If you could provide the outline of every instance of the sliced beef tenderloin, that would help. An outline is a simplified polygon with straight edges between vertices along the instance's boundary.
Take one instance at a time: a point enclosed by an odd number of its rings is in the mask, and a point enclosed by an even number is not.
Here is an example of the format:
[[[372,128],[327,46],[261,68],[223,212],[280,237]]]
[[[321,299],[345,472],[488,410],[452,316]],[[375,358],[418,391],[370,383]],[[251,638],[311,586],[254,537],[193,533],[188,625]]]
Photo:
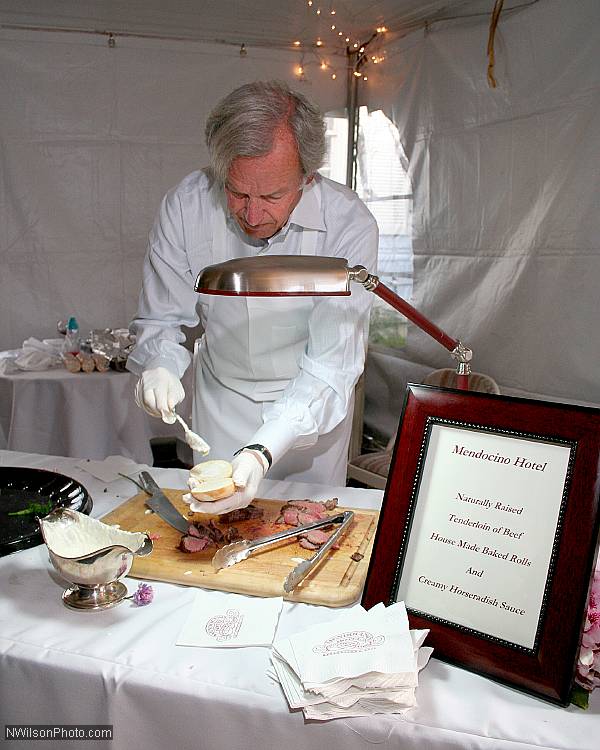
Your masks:
[[[210,546],[214,545],[213,540],[206,536],[184,535],[181,539],[179,545],[179,549],[184,552],[191,553],[199,552]]]
[[[227,544],[242,539],[242,537],[238,529],[234,526],[229,526],[226,530],[224,534],[224,542]]]
[[[304,537],[300,537],[299,542],[298,542],[300,547],[313,551],[319,549],[320,544],[315,544],[311,543],[308,539]]]
[[[221,524],[228,524],[253,519],[262,518],[264,514],[264,510],[251,504],[246,507],[234,510],[220,516],[219,520]]]
[[[212,539],[217,543],[223,542],[224,538],[224,532],[216,525],[212,519],[208,523],[209,534]]]

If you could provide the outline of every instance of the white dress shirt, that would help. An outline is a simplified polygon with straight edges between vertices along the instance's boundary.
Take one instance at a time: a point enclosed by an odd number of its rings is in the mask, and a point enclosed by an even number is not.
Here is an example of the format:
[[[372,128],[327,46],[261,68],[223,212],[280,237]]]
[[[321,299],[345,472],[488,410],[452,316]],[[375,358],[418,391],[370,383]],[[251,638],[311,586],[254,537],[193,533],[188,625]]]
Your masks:
[[[206,376],[196,375],[195,399],[206,397],[199,390],[226,389],[261,407],[252,429],[239,426],[236,448],[251,441],[267,445],[276,461],[289,451],[316,445],[319,437],[332,431],[348,414],[355,383],[363,370],[372,295],[355,283],[350,297],[280,298],[236,298],[197,294],[193,287],[198,273],[206,266],[233,258],[269,254],[312,254],[347,258],[349,265],[362,265],[375,272],[378,235],[374,218],[352,190],[318,175],[304,189],[300,200],[283,228],[269,240],[258,240],[245,235],[227,211],[225,195],[202,170],[191,174],[165,196],[149,239],[138,313],[132,324],[138,341],[128,360],[128,368],[139,375],[143,370],[163,365],[180,378],[190,362],[190,352],[181,345],[185,338],[180,326],[195,327],[200,320],[205,331],[198,349],[199,369]],[[219,399],[204,404],[204,414],[218,403],[221,413],[228,398],[221,393]],[[212,445],[216,439],[204,425],[195,425]],[[239,401],[232,417],[239,424]],[[234,446],[219,444],[219,452]]]

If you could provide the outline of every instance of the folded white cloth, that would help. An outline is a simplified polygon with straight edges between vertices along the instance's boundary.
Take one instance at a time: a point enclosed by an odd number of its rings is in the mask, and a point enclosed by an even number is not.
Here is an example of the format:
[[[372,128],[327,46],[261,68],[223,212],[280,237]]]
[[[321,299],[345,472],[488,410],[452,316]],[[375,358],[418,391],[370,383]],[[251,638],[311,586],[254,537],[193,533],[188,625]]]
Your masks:
[[[63,366],[61,354],[62,339],[45,339],[41,341],[32,336],[24,341],[21,349],[4,352],[0,359],[0,374],[10,374],[21,371],[42,371]]]
[[[251,597],[216,591],[207,591],[198,589],[190,613],[178,637],[177,646],[216,647],[271,646],[283,604],[283,597],[264,598]]]
[[[138,473],[142,467],[131,459],[123,456],[115,455],[117,456],[110,456],[103,460],[82,459],[75,465],[101,481],[108,483],[121,479],[123,474],[128,475]]]
[[[334,621],[318,625],[290,638],[278,640],[273,646],[271,658],[276,678],[280,683],[291,708],[302,708],[306,718],[325,720],[342,716],[361,716],[376,713],[403,713],[416,705],[415,689],[418,683],[418,673],[426,664],[433,650],[422,646],[428,630],[410,630],[404,602],[399,602],[387,607],[380,603],[367,612],[361,607],[353,608],[350,612]]]

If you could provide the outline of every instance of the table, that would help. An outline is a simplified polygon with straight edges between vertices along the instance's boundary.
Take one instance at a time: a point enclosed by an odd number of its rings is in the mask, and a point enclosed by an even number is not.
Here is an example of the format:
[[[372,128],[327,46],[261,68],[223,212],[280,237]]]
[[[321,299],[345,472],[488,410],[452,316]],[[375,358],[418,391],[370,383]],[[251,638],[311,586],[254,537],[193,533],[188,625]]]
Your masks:
[[[73,724],[113,724],[113,743],[85,742],[80,747],[119,750],[209,749],[362,750],[375,747],[397,750],[510,750],[597,750],[600,733],[600,690],[592,695],[590,709],[560,708],[433,658],[421,675],[417,692],[418,708],[400,716],[341,719],[327,722],[305,722],[301,712],[290,712],[280,687],[267,676],[269,648],[209,649],[179,647],[174,644],[195,595],[195,589],[164,583],[152,583],[156,597],[151,605],[138,609],[126,603],[96,614],[66,610],[60,599],[63,587],[49,564],[44,545],[0,558],[0,717],[2,723]],[[88,487],[95,504],[92,514],[98,518],[136,492],[125,479],[106,485],[77,468],[73,459],[0,451],[0,465],[21,465],[53,469],[70,475]],[[357,507],[379,507],[382,491],[329,487],[263,480],[260,496],[278,498],[339,496],[341,504]],[[277,633],[283,638],[345,611],[285,602]],[[155,468],[151,471],[163,487],[184,488],[187,471]],[[46,740],[44,749],[64,750],[65,744]],[[24,743],[6,741],[4,746],[18,750]],[[124,579],[131,592],[138,582]]]
[[[82,458],[103,459],[110,455],[122,455],[140,462],[152,463],[150,438],[176,436],[183,437],[183,430],[177,425],[166,425],[159,419],[151,417],[136,406],[133,395],[137,377],[131,373],[111,370],[105,373],[72,373],[63,368],[39,372],[25,372],[0,376],[0,448],[19,451]],[[187,401],[177,411],[189,419]]]

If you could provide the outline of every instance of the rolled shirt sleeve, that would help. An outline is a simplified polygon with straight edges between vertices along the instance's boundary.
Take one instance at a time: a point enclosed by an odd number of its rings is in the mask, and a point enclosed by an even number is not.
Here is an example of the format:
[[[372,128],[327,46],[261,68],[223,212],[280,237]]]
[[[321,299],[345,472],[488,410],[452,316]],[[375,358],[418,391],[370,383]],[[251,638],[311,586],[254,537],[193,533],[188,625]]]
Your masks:
[[[136,336],[136,346],[128,357],[127,368],[138,375],[144,370],[163,365],[180,379],[191,362],[190,352],[182,345],[186,338],[180,327],[195,327],[199,321],[197,310],[198,294],[193,290],[195,280],[185,245],[185,237],[179,191],[173,190],[166,195],[161,204],[157,218],[149,236],[148,247],[143,266],[143,278],[137,313],[131,325],[131,330]],[[201,214],[197,217],[200,223]]]

